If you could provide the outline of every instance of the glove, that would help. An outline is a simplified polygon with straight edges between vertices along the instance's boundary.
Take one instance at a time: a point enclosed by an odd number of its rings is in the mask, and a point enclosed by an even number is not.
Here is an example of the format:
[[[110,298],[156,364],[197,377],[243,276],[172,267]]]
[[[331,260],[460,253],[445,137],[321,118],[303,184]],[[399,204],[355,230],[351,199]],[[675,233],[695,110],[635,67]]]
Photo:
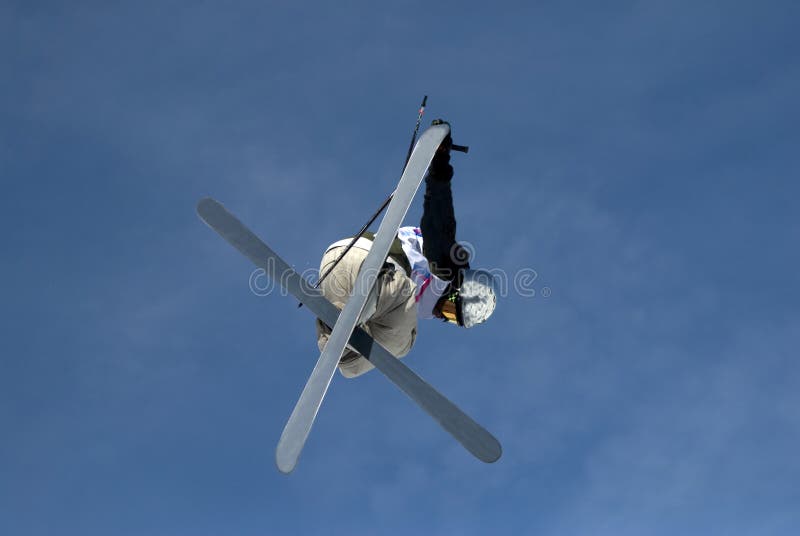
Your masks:
[[[443,141],[437,150],[439,152],[445,152],[449,153],[452,146],[452,137],[450,132]],[[445,124],[450,128],[450,123],[442,119],[434,119],[431,124],[433,126]]]
[[[450,160],[450,151],[452,144],[452,138],[449,133],[438,148],[430,165],[428,178],[436,182],[447,182],[453,177],[453,169],[449,162]],[[436,119],[432,121],[432,126],[443,124],[450,124],[442,119]]]

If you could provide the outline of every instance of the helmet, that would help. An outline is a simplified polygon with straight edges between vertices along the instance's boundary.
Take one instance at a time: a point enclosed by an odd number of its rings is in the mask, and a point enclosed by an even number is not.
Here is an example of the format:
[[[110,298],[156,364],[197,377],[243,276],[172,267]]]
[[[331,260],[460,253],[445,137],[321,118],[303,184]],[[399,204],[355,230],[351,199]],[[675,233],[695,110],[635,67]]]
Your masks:
[[[462,271],[460,288],[454,288],[445,296],[440,307],[440,314],[446,321],[464,327],[469,328],[488,319],[494,311],[496,303],[496,290],[497,284],[495,279],[491,273],[485,270],[475,270],[467,269]]]
[[[468,269],[463,272],[461,285],[459,289],[459,295],[461,323],[464,327],[469,328],[486,320],[492,315],[496,305],[496,281],[492,274],[485,270],[474,270]]]

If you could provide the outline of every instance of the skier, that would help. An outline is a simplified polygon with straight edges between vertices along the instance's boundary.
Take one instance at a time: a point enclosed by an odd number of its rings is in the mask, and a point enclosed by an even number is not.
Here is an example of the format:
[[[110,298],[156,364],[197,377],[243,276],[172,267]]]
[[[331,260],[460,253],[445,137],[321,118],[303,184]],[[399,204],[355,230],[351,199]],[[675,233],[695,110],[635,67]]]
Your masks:
[[[454,170],[449,162],[452,139],[449,134],[437,151],[425,177],[426,189],[420,228],[401,226],[381,272],[376,274],[377,280],[360,320],[362,327],[379,343],[397,358],[408,355],[416,339],[418,317],[425,319],[438,318],[455,325],[468,328],[485,321],[493,312],[496,302],[495,282],[488,271],[470,269],[468,252],[455,241],[456,226],[450,185]],[[341,309],[351,294],[360,268],[370,248],[374,234],[365,233],[324,278],[320,287],[325,297]],[[339,371],[347,378],[358,377],[375,367],[370,362],[348,346],[339,362]],[[343,239],[329,246],[321,261],[320,274],[325,274],[341,256],[352,239]],[[331,331],[330,327],[317,319],[318,347],[323,351]]]
[[[502,454],[502,446],[491,434],[397,359],[408,353],[416,337],[416,316],[437,317],[464,327],[470,327],[487,319],[494,310],[496,293],[490,273],[470,270],[466,253],[455,241],[455,226],[449,182],[452,176],[449,158],[449,149],[467,152],[467,148],[452,144],[449,125],[434,123],[415,144],[416,127],[403,174],[393,194],[364,228],[386,207],[387,212],[373,241],[366,237],[349,259],[346,255],[356,240],[329,248],[342,250],[338,257],[348,260],[344,263],[323,259],[323,275],[314,287],[221,204],[212,198],[201,199],[196,207],[200,218],[230,244],[294,296],[326,325],[319,326],[322,352],[284,428],[276,450],[276,463],[280,472],[289,473],[294,469],[337,367],[347,377],[359,376],[375,366],[433,418],[471,453],[483,462],[495,462]],[[428,178],[422,229],[399,227],[423,178]],[[318,291],[328,272],[335,273],[322,291]],[[335,326],[329,339],[326,333],[326,326]],[[424,98],[417,122],[418,127],[425,105]],[[375,336],[360,329],[354,330],[359,324]],[[332,302],[337,303],[342,310],[341,316]],[[422,243],[423,231],[429,239]]]

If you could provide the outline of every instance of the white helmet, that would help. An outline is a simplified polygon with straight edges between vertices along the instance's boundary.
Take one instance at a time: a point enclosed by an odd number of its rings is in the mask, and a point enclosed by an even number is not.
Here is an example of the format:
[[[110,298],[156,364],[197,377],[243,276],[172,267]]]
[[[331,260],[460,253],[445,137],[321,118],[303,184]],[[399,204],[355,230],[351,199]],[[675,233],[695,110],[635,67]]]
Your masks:
[[[467,328],[486,321],[492,314],[496,305],[496,291],[497,283],[493,275],[489,271],[468,269],[463,271],[463,274],[458,297],[460,316],[460,324]]]
[[[490,272],[483,270],[475,270],[465,269],[461,274],[461,284],[459,288],[452,286],[450,291],[445,295],[438,306],[438,316],[452,324],[468,328],[483,322],[489,318],[495,309],[497,291],[496,293],[497,282]]]

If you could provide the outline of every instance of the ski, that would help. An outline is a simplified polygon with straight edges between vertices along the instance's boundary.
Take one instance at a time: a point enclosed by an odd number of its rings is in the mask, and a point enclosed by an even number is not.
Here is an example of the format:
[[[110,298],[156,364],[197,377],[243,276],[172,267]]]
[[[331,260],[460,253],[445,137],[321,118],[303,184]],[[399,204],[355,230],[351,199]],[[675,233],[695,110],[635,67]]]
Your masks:
[[[449,124],[430,126],[419,139],[406,166],[370,249],[359,271],[351,296],[346,303],[338,320],[290,416],[279,441],[276,453],[277,463],[282,472],[290,472],[296,464],[347,343],[360,319],[379,271],[385,261],[392,243],[438,147],[449,133]]]
[[[501,444],[491,434],[379,344],[360,328],[355,328],[349,343],[362,355],[373,363],[375,367],[416,403],[471,453],[480,460],[489,463],[496,461],[502,454]],[[202,220],[258,267],[264,269],[270,279],[277,282],[327,325],[335,325],[341,312],[323,296],[321,291],[314,287],[218,202],[210,198],[199,201],[197,210]]]

